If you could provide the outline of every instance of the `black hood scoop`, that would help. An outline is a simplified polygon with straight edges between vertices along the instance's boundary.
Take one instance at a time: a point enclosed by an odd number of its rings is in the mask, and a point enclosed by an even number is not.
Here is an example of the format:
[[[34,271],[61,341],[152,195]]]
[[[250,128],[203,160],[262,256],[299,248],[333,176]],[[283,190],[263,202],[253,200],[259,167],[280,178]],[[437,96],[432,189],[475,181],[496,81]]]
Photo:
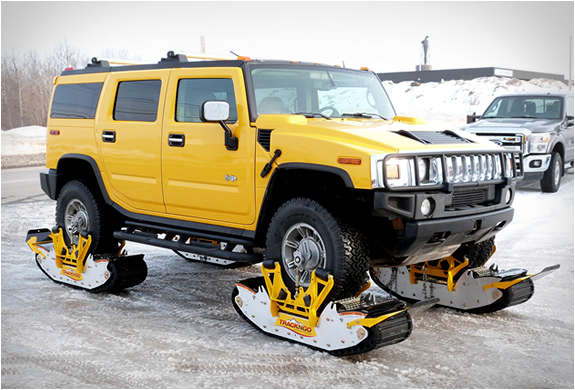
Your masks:
[[[400,130],[398,131],[394,131],[394,133],[410,138],[423,144],[436,144],[434,145],[446,144],[463,143],[465,144],[470,143],[474,143],[474,141],[469,140],[450,130],[438,131],[414,131]]]

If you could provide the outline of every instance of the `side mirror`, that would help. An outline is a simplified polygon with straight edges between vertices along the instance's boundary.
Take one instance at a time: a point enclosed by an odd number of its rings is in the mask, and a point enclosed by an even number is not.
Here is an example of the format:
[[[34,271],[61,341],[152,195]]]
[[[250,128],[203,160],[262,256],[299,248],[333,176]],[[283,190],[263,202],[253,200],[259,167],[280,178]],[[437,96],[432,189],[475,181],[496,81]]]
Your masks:
[[[200,107],[200,120],[203,122],[219,122],[225,133],[225,145],[228,150],[238,150],[238,138],[233,136],[232,132],[225,123],[229,118],[230,107],[228,103],[224,101],[204,101]]]
[[[473,123],[477,121],[481,116],[480,115],[476,115],[475,111],[473,114],[469,115],[467,115],[467,124]]]
[[[565,117],[567,118],[567,126],[573,126],[574,124],[574,118],[575,120],[574,116],[567,115],[569,116]]]
[[[200,111],[200,118],[202,122],[213,122],[228,121],[229,117],[230,108],[228,103],[223,101],[206,101],[202,103]]]

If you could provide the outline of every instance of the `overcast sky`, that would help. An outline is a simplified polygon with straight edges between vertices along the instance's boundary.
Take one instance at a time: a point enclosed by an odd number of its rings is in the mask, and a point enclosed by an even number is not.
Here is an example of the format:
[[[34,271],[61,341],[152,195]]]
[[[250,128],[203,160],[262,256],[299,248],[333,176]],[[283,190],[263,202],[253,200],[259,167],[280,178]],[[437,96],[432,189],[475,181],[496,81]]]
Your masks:
[[[433,70],[473,67],[497,67],[569,75],[569,44],[574,28],[574,2],[433,2],[326,1],[254,2],[141,2],[79,2],[11,2],[1,1],[1,37],[2,51],[26,52],[32,50],[43,53],[64,42],[76,47],[89,56],[99,56],[105,49],[124,50],[147,61],[157,61],[170,50],[200,52],[200,37],[205,35],[207,52],[221,54],[236,53],[254,58],[298,60],[336,64],[354,68],[366,66],[377,72],[412,71],[421,61],[421,41],[429,35],[431,65]]]

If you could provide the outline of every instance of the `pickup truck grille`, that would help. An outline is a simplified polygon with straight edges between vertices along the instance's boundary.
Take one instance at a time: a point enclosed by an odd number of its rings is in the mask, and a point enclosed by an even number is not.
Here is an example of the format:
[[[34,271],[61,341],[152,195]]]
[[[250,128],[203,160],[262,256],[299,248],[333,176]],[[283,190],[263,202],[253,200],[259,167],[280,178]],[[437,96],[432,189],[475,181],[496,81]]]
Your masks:
[[[501,146],[506,149],[515,151],[519,151],[525,154],[527,145],[524,141],[524,134],[520,133],[500,133],[502,132],[494,133],[482,132],[480,133],[475,133],[476,135],[489,140]]]

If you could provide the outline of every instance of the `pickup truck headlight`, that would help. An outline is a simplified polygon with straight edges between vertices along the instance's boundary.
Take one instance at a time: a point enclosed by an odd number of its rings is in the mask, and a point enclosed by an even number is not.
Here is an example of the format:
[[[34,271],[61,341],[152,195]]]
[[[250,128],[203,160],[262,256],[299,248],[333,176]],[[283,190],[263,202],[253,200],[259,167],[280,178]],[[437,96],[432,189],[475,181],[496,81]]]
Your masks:
[[[532,153],[545,153],[547,150],[548,144],[550,140],[550,133],[537,133],[535,134],[531,134],[530,151]]]

